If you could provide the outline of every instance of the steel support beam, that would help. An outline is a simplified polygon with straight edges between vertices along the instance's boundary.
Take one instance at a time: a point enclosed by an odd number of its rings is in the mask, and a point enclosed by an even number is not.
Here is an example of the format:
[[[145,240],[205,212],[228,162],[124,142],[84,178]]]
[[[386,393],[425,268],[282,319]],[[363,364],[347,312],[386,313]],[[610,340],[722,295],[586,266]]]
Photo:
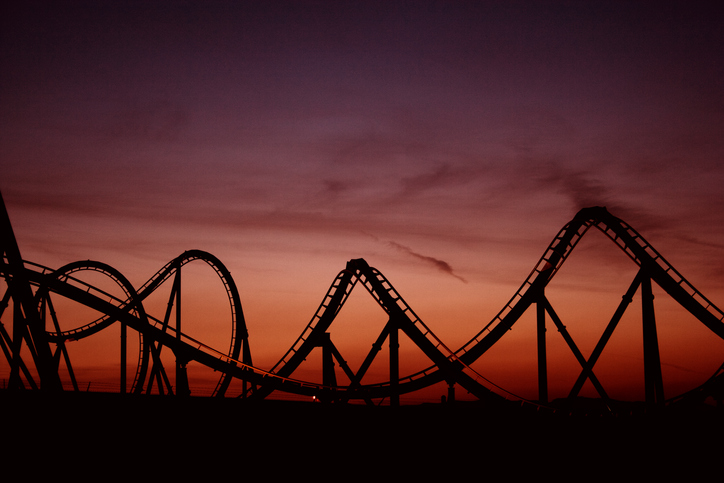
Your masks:
[[[62,391],[62,384],[58,373],[54,365],[54,360],[50,346],[45,336],[45,331],[30,284],[25,272],[25,268],[2,196],[0,194],[0,257],[5,258],[7,262],[11,276],[6,277],[6,281],[13,300],[14,307],[13,322],[12,360],[9,388],[21,388],[22,384],[20,379],[21,361],[20,353],[23,339],[31,353],[39,376],[41,390]]]
[[[544,404],[548,402],[547,360],[546,348],[545,305],[539,301],[536,305],[537,307],[537,338],[538,360],[538,376],[539,402]]]
[[[391,328],[389,332],[389,339],[390,385],[390,405],[396,407],[400,405],[399,386],[399,331],[398,326],[395,322],[391,320]]]
[[[329,387],[337,387],[337,382],[335,370],[334,351],[330,333],[327,332],[322,335],[322,339],[320,343],[322,350],[322,361],[323,385]],[[326,398],[321,400],[328,403],[333,402],[334,398]]]
[[[188,360],[179,353],[175,351],[176,361],[176,395],[181,397],[190,395],[190,390],[188,382],[187,367]],[[175,309],[176,331],[176,339],[180,348],[181,346],[181,285],[181,268],[179,264],[176,270],[174,281],[173,290],[175,293]]]
[[[571,390],[568,397],[573,398],[577,396],[586,380],[589,372],[592,372],[594,366],[601,354],[604,348],[622,317],[626,309],[632,301],[634,295],[641,283],[643,272],[640,270],[635,277],[629,288],[623,297],[612,318],[603,333],[577,380]]]
[[[593,385],[603,400],[608,401],[609,399],[604,389],[593,372],[592,368],[588,367],[587,362],[558,316],[547,299],[543,296],[541,300],[545,305],[546,310],[575,357],[578,361]]]
[[[644,367],[645,387],[645,399],[648,406],[664,405],[663,383],[655,318],[652,287],[650,277],[644,277],[641,284],[642,290],[642,314],[643,336]]]

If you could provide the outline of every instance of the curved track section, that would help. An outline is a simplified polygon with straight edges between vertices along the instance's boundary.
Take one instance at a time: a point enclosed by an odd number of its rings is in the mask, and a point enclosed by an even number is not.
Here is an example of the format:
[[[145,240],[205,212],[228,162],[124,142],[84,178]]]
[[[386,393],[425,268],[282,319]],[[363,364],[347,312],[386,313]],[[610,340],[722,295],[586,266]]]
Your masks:
[[[290,375],[309,354],[313,348],[318,346],[321,335],[327,330],[347,299],[356,283],[350,270],[346,269],[339,273],[331,285],[312,319],[292,346],[269,372],[284,376]]]
[[[70,263],[54,271],[43,267],[48,273],[48,278],[53,278],[61,282],[75,285],[90,293],[94,293],[99,297],[112,301],[120,307],[128,306],[129,310],[136,311],[142,318],[145,313],[132,285],[120,272],[105,263],[89,260]],[[47,336],[51,341],[64,340],[79,340],[89,336],[107,327],[115,321],[107,313],[93,321],[76,328],[55,332],[48,331]],[[122,299],[70,275],[81,271],[91,271],[101,273],[110,279],[123,290],[126,299]]]
[[[141,320],[148,322],[148,318],[142,303],[130,281],[119,271],[107,264],[89,260],[70,263],[54,271],[48,273],[47,277],[66,283],[75,285],[109,301],[118,307],[130,311]],[[83,339],[107,327],[117,321],[105,314],[95,320],[80,327],[58,332],[46,332],[49,341],[63,344],[66,341]],[[123,290],[125,296],[123,300],[97,288],[71,275],[71,274],[84,271],[98,272],[107,277]],[[149,345],[143,341],[143,332],[138,332],[139,340],[139,349],[138,362],[132,386],[132,392],[138,392],[143,384],[148,370],[149,352]]]
[[[471,393],[481,399],[497,399],[497,395],[489,388],[492,383],[472,368],[445,345],[417,315],[379,270],[369,266],[366,261],[359,259],[351,262],[355,268],[357,277],[370,294],[397,325],[435,364],[428,369],[406,379],[427,385],[441,380],[433,377],[439,375],[450,383],[457,382]],[[379,390],[390,383],[367,386],[369,391],[373,387]],[[404,388],[399,392],[410,392]],[[397,384],[405,380],[401,379]]]
[[[406,320],[412,322],[401,327],[433,361],[437,363],[436,367],[445,367],[448,377],[459,382],[471,392],[481,398],[488,398],[492,396],[491,392],[482,384],[485,378],[463,363],[455,355],[416,315],[379,271],[371,267],[362,259],[348,261],[346,269],[337,275],[312,319],[292,347],[269,372],[282,377],[289,377],[314,348],[321,345],[323,336],[344,304],[355,285],[360,281],[390,317],[400,321]],[[389,383],[378,385],[354,385],[354,391],[362,394],[364,398],[385,398],[390,396],[391,388]],[[261,398],[265,397],[272,391],[262,387],[254,393],[254,397]]]
[[[724,339],[724,313],[697,290],[677,271],[639,234],[629,225],[612,215],[603,207],[593,207],[580,210],[574,218],[559,231],[527,278],[509,301],[500,311],[481,331],[455,352],[455,356],[469,366],[505,335],[526,310],[538,299],[582,237],[592,227],[598,228],[640,267],[646,270],[650,277],[673,298],[720,338]],[[434,365],[424,370],[401,379],[401,391],[411,392],[442,380],[442,375]]]
[[[185,252],[165,265],[137,291],[119,271],[102,262],[90,261],[74,262],[55,270],[29,262],[25,262],[27,276],[39,293],[53,292],[99,311],[102,316],[82,326],[66,330],[50,331],[45,334],[49,342],[59,343],[86,338],[121,320],[132,321],[131,326],[138,332],[142,342],[144,334],[158,330],[164,332],[170,330],[163,321],[148,315],[143,306],[143,301],[186,264],[196,260],[203,261],[214,270],[223,284],[230,305],[232,330],[229,351],[224,356],[231,363],[242,360],[245,365],[252,364],[248,341],[248,334],[237,287],[229,271],[214,255],[198,250],[191,250]],[[91,271],[101,273],[113,281],[124,291],[125,299],[120,298],[83,281],[71,274],[83,271]],[[133,384],[134,390],[143,386],[149,363],[149,345],[141,342],[139,354],[139,362]],[[233,378],[228,371],[222,371],[213,394],[222,397]],[[152,340],[160,340],[155,335]],[[121,313],[126,315],[119,319]]]
[[[137,292],[140,300],[144,300],[160,286],[185,265],[196,260],[203,261],[214,270],[223,284],[230,305],[232,330],[229,350],[226,356],[231,360],[242,360],[247,365],[252,365],[248,332],[243,314],[239,292],[231,274],[221,261],[210,253],[199,250],[188,250],[175,259],[169,262],[148,280]],[[223,396],[233,378],[228,373],[222,373],[214,391],[214,395]]]
[[[70,284],[66,278],[47,277],[54,272],[30,263],[24,270],[24,274],[32,285],[53,292],[108,316],[108,320],[123,322],[133,329],[143,334],[145,338],[156,341],[163,345],[172,349],[174,353],[190,361],[196,361],[205,366],[220,372],[226,377],[245,380],[259,386],[266,386],[286,392],[312,396],[328,393],[345,393],[344,388],[327,388],[321,385],[279,376],[257,368],[240,360],[236,359],[184,334],[177,334],[173,327],[164,326],[163,322],[150,316],[144,319],[129,309],[130,304],[118,304],[119,299],[99,290],[93,289],[83,282],[74,280]],[[157,273],[163,278],[168,278],[167,270],[163,269]],[[7,274],[6,265],[0,263],[0,273]],[[181,259],[191,260],[192,256],[185,259],[182,255]],[[159,279],[155,275],[152,280]],[[101,324],[92,324],[95,327]],[[359,397],[353,395],[349,398]]]
[[[488,324],[457,351],[450,350],[419,318],[379,270],[369,266],[364,260],[351,260],[346,269],[354,274],[354,280],[347,283],[349,291],[358,280],[389,315],[408,322],[402,328],[435,364],[415,373],[399,379],[396,390],[400,393],[410,393],[444,380],[454,380],[481,399],[488,398],[494,393],[521,399],[493,383],[469,366],[506,334],[533,303],[539,300],[544,290],[581,239],[591,227],[595,227],[609,238],[673,298],[720,338],[724,339],[724,314],[665,260],[648,242],[629,225],[612,215],[604,207],[593,207],[582,210],[558,232],[528,276],[508,302]],[[331,319],[321,326],[313,323],[321,318],[315,317],[295,345],[275,367],[278,374],[290,375],[298,364],[289,363],[288,355],[297,351],[305,356],[317,345],[311,342],[302,345],[305,340],[310,341],[330,327]],[[359,392],[374,397],[389,397],[392,391],[391,382],[359,386]],[[336,314],[346,299],[347,292],[331,313]],[[339,275],[330,290],[341,286]],[[328,306],[323,301],[320,312]],[[320,328],[315,334],[315,326]]]
[[[724,314],[678,272],[633,228],[600,206],[582,210],[558,232],[529,275],[508,302],[488,324],[457,351],[449,349],[413,311],[382,273],[361,259],[351,260],[334,280],[313,317],[293,345],[269,372],[252,366],[248,341],[249,337],[237,288],[228,270],[216,257],[203,251],[191,250],[170,261],[137,290],[115,269],[99,262],[75,262],[54,271],[25,261],[21,276],[37,288],[36,293],[53,292],[91,308],[105,315],[78,328],[47,333],[47,339],[57,342],[87,337],[118,321],[137,331],[143,339],[171,348],[179,359],[196,361],[221,373],[214,395],[223,396],[231,380],[236,378],[252,384],[252,396],[263,398],[275,390],[305,395],[328,396],[333,400],[385,398],[393,394],[409,393],[444,380],[451,384],[456,382],[481,399],[498,398],[502,388],[495,386],[469,366],[504,336],[531,305],[541,300],[544,290],[587,231],[593,226],[611,239],[646,275],[720,338],[724,339]],[[289,377],[315,347],[320,347],[329,328],[357,283],[361,283],[391,319],[378,342],[394,330],[401,330],[431,359],[432,365],[422,371],[381,384],[362,385],[359,373],[349,386],[328,386],[296,380]],[[232,328],[229,350],[223,353],[177,331],[167,322],[148,316],[142,302],[170,278],[179,277],[182,266],[196,260],[206,262],[216,273],[223,284],[230,304]],[[109,278],[124,291],[124,300],[81,281],[73,274],[84,270],[97,271]],[[16,276],[14,265],[1,260],[0,273],[9,280]],[[139,357],[141,367],[148,358],[147,354]],[[145,370],[139,369],[137,379],[144,378]],[[711,380],[720,381],[724,376],[719,374]]]
[[[622,249],[638,266],[646,269],[653,280],[673,298],[720,338],[724,339],[724,313],[690,283],[669,263],[638,233],[628,224],[610,214],[605,208],[597,208],[595,226]]]
[[[560,268],[579,240],[591,226],[595,226],[609,238],[640,267],[646,269],[650,277],[681,305],[717,335],[724,340],[724,313],[707,299],[687,281],[639,234],[627,224],[612,215],[604,207],[594,207],[581,210],[556,236],[527,279],[498,315],[467,343],[456,352],[467,362],[472,362],[488,349],[508,331],[546,286]]]
[[[398,381],[396,390],[403,394],[413,392],[444,380],[458,382],[470,392],[482,399],[498,399],[496,392],[508,393],[470,367],[473,362],[506,333],[536,298],[539,292],[560,268],[565,259],[588,229],[591,223],[581,223],[582,214],[580,213],[560,231],[518,291],[492,321],[470,341],[457,351],[450,350],[419,318],[379,270],[368,265],[366,261],[359,259],[348,262],[346,271],[354,274],[355,282],[359,280],[368,292],[387,313],[402,323],[402,329],[426,354],[435,364],[416,373],[403,377]],[[388,398],[392,392],[392,382],[360,386],[360,392],[376,398]],[[304,347],[304,356],[295,364],[285,363],[289,360],[286,355],[275,366],[280,374],[290,375],[315,344],[309,341]],[[331,325],[331,320],[314,333],[316,315],[298,341],[305,339],[305,333],[319,337]],[[330,288],[330,292],[339,284],[341,273]],[[340,311],[341,305],[334,307],[333,315]],[[346,296],[340,300],[340,305],[346,300]],[[323,301],[319,311],[326,307]]]
[[[344,304],[355,285],[357,281],[353,276],[353,272],[349,270],[349,263],[348,268],[340,272],[332,283],[316,312],[306,327],[292,346],[273,367],[269,372],[279,377],[288,378],[306,358],[314,348],[319,346],[323,336]],[[251,394],[256,398],[265,398],[275,389],[271,386],[261,386]]]

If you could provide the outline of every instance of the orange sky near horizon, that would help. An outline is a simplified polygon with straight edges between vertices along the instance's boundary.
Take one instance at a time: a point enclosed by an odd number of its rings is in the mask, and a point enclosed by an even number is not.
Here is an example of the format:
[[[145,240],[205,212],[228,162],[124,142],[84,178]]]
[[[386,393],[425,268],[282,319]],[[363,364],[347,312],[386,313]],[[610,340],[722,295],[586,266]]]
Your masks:
[[[363,258],[381,271],[419,316],[449,348],[457,350],[493,318],[520,286],[556,233],[584,206],[603,206],[638,230],[679,272],[716,305],[724,306],[724,138],[724,51],[724,28],[708,7],[668,1],[655,6],[637,2],[546,3],[422,2],[411,7],[392,2],[339,5],[333,2],[135,4],[95,5],[38,3],[31,6],[3,6],[0,32],[0,186],[23,258],[55,269],[74,260],[100,260],[118,269],[138,288],[167,262],[190,248],[211,252],[227,266],[239,288],[255,366],[269,370],[297,338],[315,312],[334,277],[350,259]],[[587,232],[546,293],[584,355],[588,356],[637,271],[633,263],[600,232]],[[667,398],[703,382],[723,363],[724,343],[655,287],[655,306]],[[472,366],[484,376],[522,398],[537,398],[534,311],[530,310],[505,337]],[[221,284],[207,265],[191,263],[184,278],[184,325],[189,334],[225,352],[229,342],[228,305]],[[612,398],[643,398],[640,304],[638,294],[594,371]],[[331,329],[332,339],[355,370],[387,320],[363,287],[357,287]],[[84,384],[117,383],[117,330],[73,344],[74,366]],[[565,396],[581,369],[549,320],[548,332],[550,397]],[[401,375],[427,367],[428,361],[402,341]],[[293,377],[321,381],[321,355],[314,354]],[[370,379],[386,380],[385,347]],[[198,367],[189,367],[192,382],[217,377]],[[165,294],[149,304],[162,318]],[[423,397],[438,400],[446,388],[437,386]],[[8,362],[0,358],[0,378],[8,378]],[[588,382],[582,395],[596,395]],[[77,312],[68,306],[68,324]]]

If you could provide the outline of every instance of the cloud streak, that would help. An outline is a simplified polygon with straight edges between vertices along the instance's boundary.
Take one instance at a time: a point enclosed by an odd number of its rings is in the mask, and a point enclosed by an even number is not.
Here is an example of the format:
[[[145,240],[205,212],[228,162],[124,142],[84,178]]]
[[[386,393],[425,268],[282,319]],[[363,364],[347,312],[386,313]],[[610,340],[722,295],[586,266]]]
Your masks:
[[[451,266],[446,262],[442,260],[420,254],[414,251],[409,247],[400,244],[393,241],[387,241],[388,245],[425,263],[435,268],[440,271],[456,278],[464,283],[469,283],[465,279],[456,274]]]

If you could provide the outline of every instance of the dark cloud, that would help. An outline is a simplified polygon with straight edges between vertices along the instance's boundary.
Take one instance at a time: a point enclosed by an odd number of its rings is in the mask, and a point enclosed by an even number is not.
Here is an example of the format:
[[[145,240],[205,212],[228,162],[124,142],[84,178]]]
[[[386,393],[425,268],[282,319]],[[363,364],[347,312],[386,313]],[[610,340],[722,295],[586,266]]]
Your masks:
[[[438,270],[450,275],[460,280],[465,283],[468,283],[465,279],[454,273],[452,267],[446,262],[442,260],[427,256],[414,252],[411,248],[389,240],[388,244],[392,247],[411,256],[423,261],[423,262],[434,267]]]
[[[561,194],[568,199],[575,211],[592,206],[603,206],[612,201],[612,197],[608,187],[597,177],[597,171],[583,169],[547,159],[525,159],[520,163],[519,170],[527,175],[518,180],[524,188],[533,188],[538,191],[544,191]]]
[[[666,228],[669,223],[663,215],[652,213],[644,208],[633,205],[626,201],[628,192],[621,191],[621,186],[609,187],[605,182],[598,179],[593,171],[577,170],[568,171],[560,170],[555,175],[551,175],[547,182],[556,187],[557,191],[567,197],[576,212],[584,208],[596,206],[603,206],[613,215],[623,220],[641,233],[651,233]]]
[[[314,197],[318,204],[323,204],[331,202],[339,202],[352,188],[351,183],[338,179],[323,179],[321,181],[322,187],[320,193]]]

